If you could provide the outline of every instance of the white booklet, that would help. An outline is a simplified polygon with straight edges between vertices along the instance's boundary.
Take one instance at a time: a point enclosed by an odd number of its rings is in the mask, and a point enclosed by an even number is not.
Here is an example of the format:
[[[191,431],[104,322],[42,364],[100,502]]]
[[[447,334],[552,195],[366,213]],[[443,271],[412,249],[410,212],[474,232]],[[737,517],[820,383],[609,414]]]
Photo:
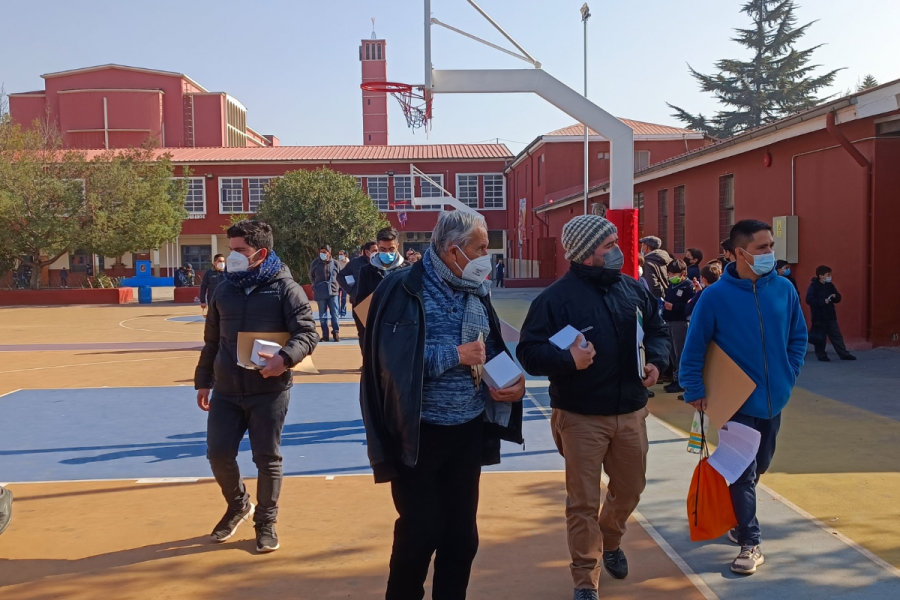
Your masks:
[[[730,486],[740,477],[755,458],[759,449],[761,434],[750,427],[730,420],[719,432],[719,444],[709,459],[709,465],[719,472]]]

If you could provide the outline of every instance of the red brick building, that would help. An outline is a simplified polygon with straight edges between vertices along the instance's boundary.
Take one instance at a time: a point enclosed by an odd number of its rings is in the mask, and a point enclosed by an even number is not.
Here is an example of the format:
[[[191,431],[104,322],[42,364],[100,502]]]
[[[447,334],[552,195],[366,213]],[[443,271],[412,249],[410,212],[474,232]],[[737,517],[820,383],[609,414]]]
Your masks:
[[[776,253],[781,256],[794,244],[797,256],[790,257],[802,300],[817,266],[824,264],[834,268],[834,280],[844,299],[837,309],[842,330],[849,344],[856,347],[900,345],[900,277],[895,276],[896,226],[900,219],[900,80],[838,99],[774,123],[652,165],[636,173],[634,189],[642,234],[660,236],[667,251],[680,258],[688,246],[701,249],[706,260],[720,255],[720,244],[736,220],[753,218],[772,223],[776,217],[796,217],[797,233],[776,227]],[[561,201],[538,208],[536,216],[549,222],[550,236],[558,239],[560,226],[571,216]],[[590,194],[593,201],[603,202],[608,191],[600,184]]]
[[[507,253],[509,260],[508,278],[528,280],[520,283],[527,285],[552,281],[568,269],[558,242],[562,225],[572,217],[584,213],[584,125],[578,124],[539,136],[517,155],[507,170]],[[623,119],[634,130],[635,168],[639,169],[703,146],[709,142],[701,132]],[[589,134],[589,186],[594,191],[609,181],[610,145],[608,140],[591,130]],[[544,213],[548,206],[555,209],[552,225]]]

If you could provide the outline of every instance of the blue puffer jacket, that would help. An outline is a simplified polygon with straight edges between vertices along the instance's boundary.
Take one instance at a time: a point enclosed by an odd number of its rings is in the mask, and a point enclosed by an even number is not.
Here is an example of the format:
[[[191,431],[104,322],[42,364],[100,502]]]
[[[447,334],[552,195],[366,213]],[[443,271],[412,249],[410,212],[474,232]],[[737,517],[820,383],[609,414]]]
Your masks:
[[[730,263],[717,284],[705,289],[693,312],[679,369],[679,382],[686,390],[684,396],[686,403],[706,397],[702,375],[708,343],[714,341],[758,385],[739,412],[756,418],[772,418],[780,413],[786,405],[802,366],[807,349],[807,330],[798,297],[791,283],[773,271],[755,283],[738,277],[735,263]]]

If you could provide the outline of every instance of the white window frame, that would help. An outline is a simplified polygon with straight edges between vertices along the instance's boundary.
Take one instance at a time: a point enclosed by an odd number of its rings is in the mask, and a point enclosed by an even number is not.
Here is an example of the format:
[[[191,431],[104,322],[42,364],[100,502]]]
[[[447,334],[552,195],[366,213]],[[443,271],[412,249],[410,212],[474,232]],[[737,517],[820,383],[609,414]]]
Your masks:
[[[441,198],[446,197],[441,189],[434,186],[429,182],[420,176],[416,176],[419,189],[419,198]],[[426,175],[441,187],[446,188],[443,174],[426,174]],[[432,211],[441,211],[444,207],[444,203],[432,205],[424,205],[417,207],[419,210]]]
[[[461,173],[456,175],[456,199],[474,209],[478,209],[480,196],[479,175],[477,174]]]
[[[198,219],[205,218],[207,213],[205,179],[204,177],[172,177],[171,180],[176,181],[188,181],[188,187],[184,207],[188,214],[188,219]],[[188,206],[189,199],[194,191],[191,186],[196,181],[200,181],[200,199],[202,203],[202,207],[200,211],[195,210],[191,210]]]
[[[486,173],[481,175],[482,178],[481,193],[484,210],[506,210],[506,189],[505,187],[506,179],[503,173]],[[499,196],[495,195],[491,198],[493,206],[488,206],[489,197],[487,193],[488,178],[499,178],[500,184],[500,189]],[[496,203],[499,198],[499,207]]]
[[[248,182],[248,212],[255,215],[258,211],[260,206],[265,199],[266,195],[266,190],[272,180],[277,177],[267,176],[265,177],[251,177],[247,178]],[[259,195],[254,209],[254,192],[255,192]],[[264,180],[266,182],[259,188],[259,182]]]
[[[243,187],[244,178],[228,177],[220,177],[218,180],[219,191],[218,196],[219,208],[220,214],[241,214],[246,212],[244,208]],[[223,190],[228,190],[228,192],[234,192],[235,188],[228,188],[224,187],[226,180],[229,186],[234,184],[232,182],[236,181],[240,182],[240,187],[236,189],[239,193],[241,205],[240,210],[225,210],[223,199]],[[229,193],[229,200],[234,200],[231,193]]]
[[[390,192],[389,194],[390,185],[389,176],[385,175],[380,175],[378,176],[366,176],[366,192],[380,212],[390,212]],[[374,198],[371,194],[373,188],[372,183],[374,179],[376,184],[375,189],[382,189],[382,179],[383,181],[383,186],[384,196],[383,200]]]
[[[651,155],[649,150],[636,150],[634,153],[634,171],[637,172],[650,166]],[[646,164],[642,166],[640,158],[642,155],[646,155]]]
[[[394,175],[391,186],[393,190],[395,207],[393,210],[402,212],[414,209],[412,202],[414,195],[414,184],[410,175]],[[408,204],[401,207],[397,207],[397,203],[404,200],[409,201]]]

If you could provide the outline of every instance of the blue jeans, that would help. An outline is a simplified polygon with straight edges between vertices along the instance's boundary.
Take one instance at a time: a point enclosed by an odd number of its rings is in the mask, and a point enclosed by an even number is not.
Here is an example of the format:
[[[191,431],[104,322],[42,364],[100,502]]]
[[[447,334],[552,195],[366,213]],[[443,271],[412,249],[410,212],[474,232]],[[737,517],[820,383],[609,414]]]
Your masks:
[[[781,422],[781,413],[770,419],[755,418],[737,412],[730,420],[742,424],[761,432],[760,445],[755,459],[739,479],[732,484],[729,488],[735,514],[738,522],[737,533],[737,539],[741,544],[750,543],[758,546],[761,541],[761,529],[756,515],[757,509],[757,501],[756,488],[760,478],[769,468],[775,451],[777,435],[779,431]]]
[[[339,292],[339,298],[340,316],[342,317],[346,315],[347,294],[342,288]]]
[[[318,300],[318,309],[322,333],[322,339],[329,340],[328,319],[328,313],[330,312],[332,327],[332,331],[334,335],[338,335],[339,331],[338,300],[338,295],[331,296],[326,300]]]

